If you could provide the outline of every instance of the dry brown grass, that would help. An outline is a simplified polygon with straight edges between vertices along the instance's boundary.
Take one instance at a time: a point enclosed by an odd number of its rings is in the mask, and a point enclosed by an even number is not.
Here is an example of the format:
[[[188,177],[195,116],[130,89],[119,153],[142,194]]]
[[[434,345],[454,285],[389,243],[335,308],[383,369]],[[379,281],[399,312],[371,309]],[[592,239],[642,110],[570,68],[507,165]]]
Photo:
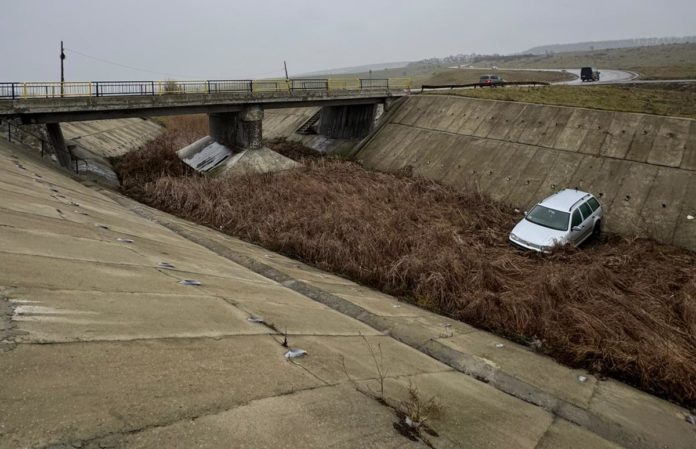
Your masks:
[[[540,339],[542,351],[564,363],[614,377],[688,405],[696,405],[696,254],[647,240],[614,237],[579,250],[566,248],[548,257],[516,251],[507,244],[507,234],[519,218],[519,214],[474,192],[459,192],[425,179],[369,171],[352,162],[304,157],[305,168],[282,173],[227,179],[188,176],[187,171],[162,163],[172,142],[163,137],[140,152],[130,153],[119,166],[124,185],[137,198],[153,206],[253,242],[471,324],[523,342]]]

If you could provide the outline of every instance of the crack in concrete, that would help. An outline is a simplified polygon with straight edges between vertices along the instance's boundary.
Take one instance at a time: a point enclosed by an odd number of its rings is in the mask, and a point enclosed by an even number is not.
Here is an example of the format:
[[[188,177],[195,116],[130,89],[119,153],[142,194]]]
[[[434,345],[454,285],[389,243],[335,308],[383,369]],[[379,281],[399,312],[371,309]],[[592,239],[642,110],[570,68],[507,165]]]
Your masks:
[[[219,415],[230,411],[248,406],[256,402],[269,399],[288,396],[314,390],[338,387],[341,383],[334,383],[332,384],[325,384],[282,392],[275,395],[256,398],[246,401],[240,402],[228,407],[221,407],[201,410],[200,412],[181,416],[176,419],[154,423],[140,427],[133,427],[117,432],[112,432],[87,438],[76,440],[53,442],[39,449],[60,449],[77,447],[94,448],[105,448],[118,447],[123,440],[129,436],[134,435],[151,430],[168,427],[181,422],[192,421],[211,416]]]

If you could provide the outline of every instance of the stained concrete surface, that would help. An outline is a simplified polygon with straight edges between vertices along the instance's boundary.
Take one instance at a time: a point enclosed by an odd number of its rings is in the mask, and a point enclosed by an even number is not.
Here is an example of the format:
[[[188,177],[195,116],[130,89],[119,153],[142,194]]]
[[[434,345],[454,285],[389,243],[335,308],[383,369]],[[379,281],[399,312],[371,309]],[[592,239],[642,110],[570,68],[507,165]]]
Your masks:
[[[612,232],[653,236],[661,241],[696,250],[696,220],[687,220],[689,215],[696,216],[691,199],[696,197],[694,188],[696,151],[696,121],[689,119],[607,111],[435,95],[422,95],[407,98],[355,156],[369,168],[391,172],[411,166],[414,174],[437,180],[458,188],[476,188],[495,199],[521,209],[527,208],[554,192],[568,187],[589,190],[597,196],[605,209],[605,229]]]
[[[410,381],[428,395],[436,394],[444,404],[444,413],[429,424],[440,436],[426,436],[432,447],[533,447],[548,438],[548,431],[556,426],[554,437],[571,439],[577,428],[559,426],[555,412],[503,391],[495,383],[486,384],[424,353],[397,333],[409,331],[412,339],[432,339],[441,317],[401,304],[396,300],[254,246],[153,210],[151,219],[123,204],[132,204],[116,194],[96,191],[72,180],[31,157],[27,149],[0,141],[0,187],[3,192],[0,212],[0,298],[3,328],[12,330],[0,334],[0,448],[93,447],[205,447],[426,447],[422,440],[411,441],[395,429],[396,414]],[[409,313],[405,325],[393,324],[395,336],[297,291],[296,282],[316,284],[367,305],[385,321],[400,307]],[[376,370],[370,350],[381,350],[387,370],[387,406],[373,399],[361,386],[375,384]],[[651,405],[654,399],[641,396],[634,405],[645,409],[646,418],[657,411],[673,413],[663,418],[668,430],[676,435],[674,447],[681,447],[684,430],[673,422],[680,410]],[[269,263],[304,281],[279,282],[234,260],[237,255]],[[286,336],[289,347],[308,350],[307,357],[291,361],[284,359]],[[611,415],[612,395],[606,395],[596,412]],[[199,287],[178,284],[183,278],[202,281]],[[214,242],[215,251],[200,243],[202,235]],[[174,270],[157,267],[162,260],[175,264]],[[65,208],[63,201],[80,202],[80,207]],[[123,235],[133,239],[133,243],[113,242]],[[265,324],[248,321],[250,316],[263,317]],[[462,323],[455,333],[474,331]],[[627,389],[622,397],[634,398],[635,390]],[[177,223],[176,232],[165,223]]]

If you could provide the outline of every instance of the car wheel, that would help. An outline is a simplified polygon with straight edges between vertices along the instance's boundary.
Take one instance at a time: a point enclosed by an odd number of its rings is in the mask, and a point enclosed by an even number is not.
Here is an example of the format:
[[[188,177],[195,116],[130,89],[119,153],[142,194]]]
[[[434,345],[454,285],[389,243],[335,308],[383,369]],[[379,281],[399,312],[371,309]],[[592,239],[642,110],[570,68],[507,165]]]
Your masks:
[[[598,240],[601,234],[602,227],[601,222],[601,220],[596,222],[593,229],[592,236],[595,240]]]

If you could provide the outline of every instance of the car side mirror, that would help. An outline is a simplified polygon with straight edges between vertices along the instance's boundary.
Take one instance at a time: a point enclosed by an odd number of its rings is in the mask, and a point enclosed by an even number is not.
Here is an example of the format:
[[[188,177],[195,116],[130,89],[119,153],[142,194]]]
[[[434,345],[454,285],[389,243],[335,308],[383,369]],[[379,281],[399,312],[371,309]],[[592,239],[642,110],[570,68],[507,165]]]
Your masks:
[[[570,229],[575,232],[582,230],[581,229],[583,228],[580,226],[574,226]]]

